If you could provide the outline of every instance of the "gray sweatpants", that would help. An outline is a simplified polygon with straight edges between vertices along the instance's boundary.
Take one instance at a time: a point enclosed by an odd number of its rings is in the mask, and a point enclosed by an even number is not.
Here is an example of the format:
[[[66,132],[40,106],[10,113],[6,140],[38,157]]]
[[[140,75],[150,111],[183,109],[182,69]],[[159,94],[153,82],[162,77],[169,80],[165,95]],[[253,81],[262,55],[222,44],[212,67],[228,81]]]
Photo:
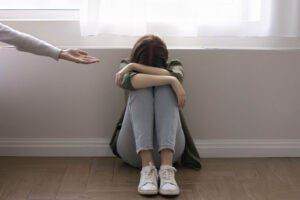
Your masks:
[[[160,158],[159,151],[163,149],[171,149],[174,153],[173,162],[176,162],[181,156],[185,147],[185,137],[181,125],[177,103],[177,97],[170,86],[159,86],[155,87],[152,87],[134,90],[129,93],[128,101],[122,126],[117,142],[117,151],[123,161],[135,167],[142,167],[141,157],[137,154],[142,150],[153,150],[153,155],[154,163],[158,168],[160,165]]]

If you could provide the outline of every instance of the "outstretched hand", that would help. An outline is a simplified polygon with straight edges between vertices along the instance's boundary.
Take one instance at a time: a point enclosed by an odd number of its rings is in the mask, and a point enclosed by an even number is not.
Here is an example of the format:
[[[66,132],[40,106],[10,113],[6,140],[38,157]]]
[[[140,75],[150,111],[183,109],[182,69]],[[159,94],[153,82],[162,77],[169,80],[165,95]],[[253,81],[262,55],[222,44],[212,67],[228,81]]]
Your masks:
[[[89,64],[99,62],[99,59],[95,57],[89,56],[87,52],[77,49],[70,49],[66,50],[62,50],[60,53],[59,58],[62,59],[78,63],[87,64]]]

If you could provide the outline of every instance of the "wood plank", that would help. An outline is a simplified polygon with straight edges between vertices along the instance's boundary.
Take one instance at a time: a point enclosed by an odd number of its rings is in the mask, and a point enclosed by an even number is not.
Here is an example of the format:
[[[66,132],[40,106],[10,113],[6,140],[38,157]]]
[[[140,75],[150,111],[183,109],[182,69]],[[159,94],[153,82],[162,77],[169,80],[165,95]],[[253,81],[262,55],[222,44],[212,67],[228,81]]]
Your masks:
[[[55,200],[57,194],[60,186],[60,184],[65,173],[65,169],[63,169],[57,168],[59,169],[53,168],[55,169],[50,169],[48,170],[43,174],[39,183],[33,187],[27,199],[28,200]]]
[[[0,193],[0,200],[26,200],[32,188],[36,185],[37,185],[41,178],[42,174],[39,172],[32,173],[24,172],[21,176],[20,173],[17,177],[15,174],[6,174],[5,176],[1,175],[2,179],[4,176],[4,183],[2,186]]]
[[[72,160],[68,162],[68,165],[65,173],[60,185],[59,192],[84,192],[86,189],[88,179],[90,171],[90,169],[92,158],[77,158],[77,160]]]
[[[139,176],[140,170],[127,165],[118,158],[75,158],[35,157],[0,157],[0,200],[56,200],[125,199],[149,199],[138,194],[136,190],[139,180]],[[300,200],[300,158],[208,158],[202,160],[203,167],[200,171],[182,167],[177,168],[176,178],[181,190],[181,195],[171,199],[182,200],[277,200],[281,199],[296,200]],[[159,195],[152,197],[158,199],[167,199]]]

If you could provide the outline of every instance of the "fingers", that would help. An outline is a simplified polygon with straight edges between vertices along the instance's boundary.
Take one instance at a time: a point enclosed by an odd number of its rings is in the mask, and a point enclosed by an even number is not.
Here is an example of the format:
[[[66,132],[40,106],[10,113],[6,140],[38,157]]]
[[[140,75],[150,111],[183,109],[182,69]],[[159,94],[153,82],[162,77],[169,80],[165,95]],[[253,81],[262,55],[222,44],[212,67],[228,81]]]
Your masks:
[[[65,54],[66,54],[64,59],[78,63],[85,64],[90,64],[95,63],[101,61],[98,58],[90,56],[88,56],[88,52],[82,50],[76,49],[71,49],[67,50]]]
[[[121,87],[120,78],[121,80],[121,76],[118,72],[115,76],[115,84],[120,87]]]
[[[186,101],[186,96],[185,95],[181,95],[177,97],[178,101],[178,105],[177,105],[179,109],[183,109],[184,106]]]
[[[97,58],[89,56],[86,56],[82,58],[82,61],[87,63],[87,64],[99,62],[100,60]]]
[[[178,99],[178,105],[177,105],[179,109],[182,109],[182,105],[183,99],[181,95]]]
[[[79,53],[84,55],[88,55],[88,52],[82,50],[78,50]]]
[[[87,60],[92,63],[99,62],[101,61],[98,59],[99,58],[89,56],[85,58],[87,59]]]
[[[179,96],[178,95],[177,100],[178,102],[177,107],[180,108],[181,108],[181,97]]]
[[[186,96],[184,96],[181,107],[182,110],[184,106],[186,101]]]
[[[76,61],[75,62],[77,61],[79,63],[86,64],[90,64],[99,62],[99,59],[94,57],[88,56],[80,58],[75,58]]]
[[[83,59],[82,63],[85,64],[90,64],[99,62],[99,60],[97,59]]]

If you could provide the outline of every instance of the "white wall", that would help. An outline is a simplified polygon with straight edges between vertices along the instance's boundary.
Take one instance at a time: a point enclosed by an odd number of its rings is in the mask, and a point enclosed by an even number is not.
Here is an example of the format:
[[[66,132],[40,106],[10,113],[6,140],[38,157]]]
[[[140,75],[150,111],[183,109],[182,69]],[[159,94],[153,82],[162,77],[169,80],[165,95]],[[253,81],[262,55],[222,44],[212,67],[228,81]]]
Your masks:
[[[198,149],[206,148],[210,141],[253,141],[257,142],[264,141],[268,142],[276,140],[278,145],[285,140],[288,147],[295,141],[293,148],[299,150],[300,132],[300,50],[220,50],[196,49],[192,50],[184,49],[178,50],[172,49],[170,53],[170,58],[178,58],[183,62],[185,69],[185,77],[184,84],[188,97],[184,113],[191,132],[196,141],[200,141]],[[90,54],[101,59],[100,64],[84,65],[75,64],[62,61],[57,62],[49,58],[36,56],[26,53],[18,52],[12,48],[1,48],[0,53],[0,155],[22,155],[22,147],[15,151],[8,146],[26,137],[29,141],[40,140],[45,142],[49,138],[68,138],[74,142],[78,138],[104,139],[106,145],[123,108],[123,91],[114,85],[114,75],[118,68],[119,61],[129,55],[130,49],[86,49]],[[206,153],[203,149],[205,155],[217,156],[221,154]],[[280,147],[276,145],[276,153],[281,152]],[[230,151],[229,156],[240,155]],[[38,155],[38,152],[31,153],[25,155]],[[101,155],[94,152],[87,155]],[[204,145],[201,141],[208,141]],[[254,145],[252,150],[258,147]],[[206,150],[213,147],[209,146]]]

